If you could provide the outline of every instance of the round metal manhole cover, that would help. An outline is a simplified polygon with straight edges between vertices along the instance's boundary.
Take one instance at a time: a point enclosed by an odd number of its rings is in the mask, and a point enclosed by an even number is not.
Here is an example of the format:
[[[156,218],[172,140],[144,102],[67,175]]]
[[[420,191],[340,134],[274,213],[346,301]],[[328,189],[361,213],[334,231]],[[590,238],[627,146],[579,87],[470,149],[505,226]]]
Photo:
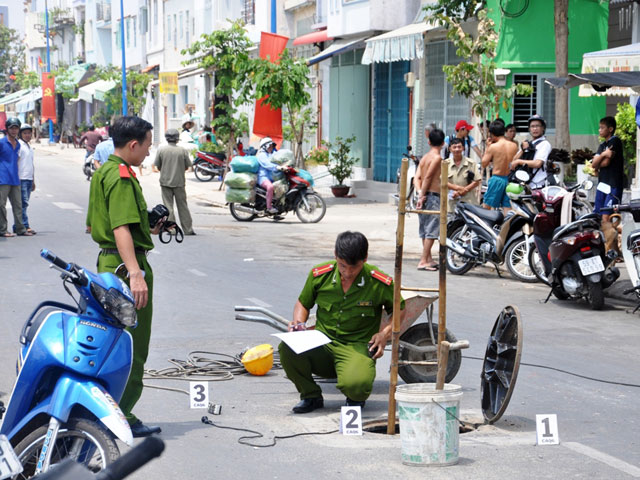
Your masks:
[[[481,405],[484,418],[490,424],[496,422],[506,410],[516,382],[522,350],[522,323],[519,311],[516,306],[507,306],[502,311],[495,322],[488,341],[481,376]]]

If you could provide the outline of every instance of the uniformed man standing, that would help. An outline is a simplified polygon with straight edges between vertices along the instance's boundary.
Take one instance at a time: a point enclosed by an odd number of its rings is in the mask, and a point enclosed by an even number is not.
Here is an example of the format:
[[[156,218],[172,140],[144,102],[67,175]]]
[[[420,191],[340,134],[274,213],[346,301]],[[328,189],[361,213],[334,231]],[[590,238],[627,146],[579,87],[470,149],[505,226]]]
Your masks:
[[[144,425],[131,411],[141,395],[143,387],[142,380],[144,365],[148,355],[152,318],[153,272],[147,260],[147,253],[154,247],[150,233],[157,234],[164,219],[150,232],[146,203],[139,183],[132,168],[141,164],[148,155],[152,140],[152,125],[139,117],[126,116],[116,120],[110,130],[115,150],[102,167],[95,172],[91,183],[87,223],[91,228],[92,239],[99,245],[98,272],[115,272],[123,263],[128,273],[128,282],[138,310],[138,323],[136,328],[130,330],[133,340],[133,360],[130,375],[119,404],[129,423],[134,437],[141,437],[160,432],[160,428]]]
[[[374,359],[380,358],[391,336],[392,324],[381,325],[382,308],[391,315],[393,307],[393,279],[383,273],[376,267],[366,263],[368,255],[368,241],[362,233],[346,231],[338,235],[335,246],[335,261],[319,265],[312,269],[294,308],[293,320],[289,325],[290,332],[304,326],[313,306],[318,305],[316,328],[331,338],[331,343],[297,354],[284,343],[279,344],[280,359],[287,376],[295,385],[300,394],[301,401],[293,407],[293,413],[307,413],[324,406],[321,387],[311,378],[313,374],[326,378],[337,378],[337,387],[346,397],[346,405],[363,407],[372,390],[376,372]]]

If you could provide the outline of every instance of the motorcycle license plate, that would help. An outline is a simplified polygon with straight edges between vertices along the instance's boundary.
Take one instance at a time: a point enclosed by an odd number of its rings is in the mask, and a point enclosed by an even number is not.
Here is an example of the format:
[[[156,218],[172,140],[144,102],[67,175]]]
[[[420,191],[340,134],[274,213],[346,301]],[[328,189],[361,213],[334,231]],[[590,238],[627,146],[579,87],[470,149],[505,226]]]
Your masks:
[[[16,455],[8,439],[5,435],[0,435],[0,480],[12,477],[22,472],[23,468]]]
[[[604,270],[604,266],[602,260],[599,256],[594,256],[592,257],[586,258],[578,261],[578,262],[582,275],[585,276],[600,272]]]

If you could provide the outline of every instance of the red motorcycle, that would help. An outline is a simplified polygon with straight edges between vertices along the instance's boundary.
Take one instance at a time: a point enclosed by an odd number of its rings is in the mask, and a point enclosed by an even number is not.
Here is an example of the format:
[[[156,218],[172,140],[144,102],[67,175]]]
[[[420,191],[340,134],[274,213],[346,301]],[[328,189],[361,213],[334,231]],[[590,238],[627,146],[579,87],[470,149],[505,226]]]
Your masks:
[[[290,211],[294,211],[302,223],[317,223],[323,218],[326,212],[326,205],[322,197],[313,191],[313,180],[303,178],[295,168],[290,166],[278,167],[283,173],[287,183],[287,191],[278,196],[275,187],[272,206],[279,211],[271,217],[275,220],[280,220],[284,214]],[[267,212],[266,201],[266,190],[259,186],[255,186],[255,201],[247,203],[229,203],[230,214],[238,221],[250,221],[258,217],[272,216]]]
[[[533,223],[535,247],[529,250],[529,264],[540,279],[552,287],[550,294],[561,300],[585,297],[593,310],[600,310],[604,304],[604,289],[608,288],[619,277],[620,271],[612,265],[616,257],[615,252],[605,252],[604,237],[600,230],[600,215],[590,213],[571,222],[573,194],[557,186],[550,186],[533,192],[533,200],[538,204],[540,213],[536,216]]]
[[[224,173],[226,165],[226,156],[222,153],[210,153],[202,151],[197,151],[195,160],[193,162],[194,172],[197,179],[204,182],[208,182],[212,180],[216,177],[221,177]]]

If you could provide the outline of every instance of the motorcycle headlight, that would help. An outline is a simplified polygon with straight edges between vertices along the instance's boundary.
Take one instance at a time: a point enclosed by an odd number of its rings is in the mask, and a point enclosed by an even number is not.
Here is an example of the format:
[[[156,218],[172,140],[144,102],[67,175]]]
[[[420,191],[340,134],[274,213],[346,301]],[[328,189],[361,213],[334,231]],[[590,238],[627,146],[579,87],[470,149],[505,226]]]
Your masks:
[[[91,291],[95,299],[101,304],[103,308],[119,322],[126,327],[132,327],[136,325],[137,321],[137,315],[134,303],[122,293],[113,288],[106,289],[93,281],[91,284]]]

